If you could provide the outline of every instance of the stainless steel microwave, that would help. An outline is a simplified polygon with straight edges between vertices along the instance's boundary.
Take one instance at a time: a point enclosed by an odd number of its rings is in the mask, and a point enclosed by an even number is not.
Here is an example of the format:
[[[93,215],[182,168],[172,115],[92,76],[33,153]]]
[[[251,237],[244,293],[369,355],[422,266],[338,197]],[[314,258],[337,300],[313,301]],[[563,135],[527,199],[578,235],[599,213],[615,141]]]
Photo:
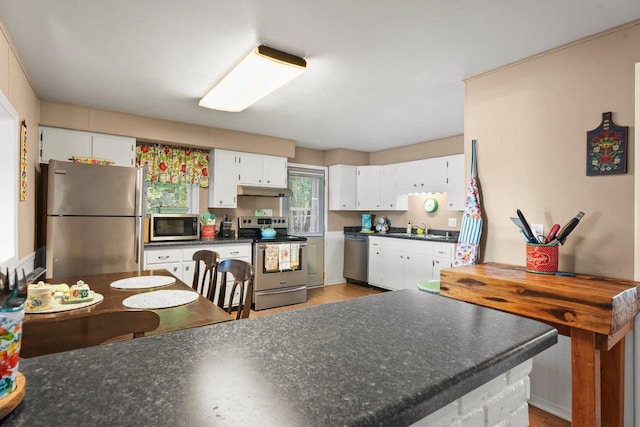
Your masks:
[[[200,231],[198,215],[194,214],[152,214],[150,219],[149,230],[149,238],[150,242],[165,241],[200,240]]]

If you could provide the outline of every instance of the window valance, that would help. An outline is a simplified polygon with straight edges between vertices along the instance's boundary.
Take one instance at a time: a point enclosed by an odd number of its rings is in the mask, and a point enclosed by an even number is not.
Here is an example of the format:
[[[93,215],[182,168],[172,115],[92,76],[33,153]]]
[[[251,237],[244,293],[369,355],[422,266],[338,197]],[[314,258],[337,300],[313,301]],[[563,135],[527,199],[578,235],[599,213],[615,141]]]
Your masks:
[[[139,166],[147,166],[147,181],[154,182],[185,182],[203,187],[208,187],[209,175],[209,155],[208,151],[195,149],[154,144],[155,145],[138,145],[136,148],[136,164]]]

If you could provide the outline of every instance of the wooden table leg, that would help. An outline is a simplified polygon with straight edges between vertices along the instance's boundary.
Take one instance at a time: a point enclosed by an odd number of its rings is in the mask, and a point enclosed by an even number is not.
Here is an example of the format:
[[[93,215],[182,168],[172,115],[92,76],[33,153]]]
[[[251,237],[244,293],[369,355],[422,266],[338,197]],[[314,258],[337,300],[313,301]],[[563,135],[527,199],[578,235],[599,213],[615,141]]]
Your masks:
[[[572,372],[572,425],[584,427],[601,426],[600,377],[600,351],[596,349],[595,333],[573,328],[571,328],[571,350]]]
[[[624,423],[624,380],[625,358],[625,338],[623,337],[615,346],[608,351],[601,351],[601,376],[602,398],[602,427],[622,427]]]

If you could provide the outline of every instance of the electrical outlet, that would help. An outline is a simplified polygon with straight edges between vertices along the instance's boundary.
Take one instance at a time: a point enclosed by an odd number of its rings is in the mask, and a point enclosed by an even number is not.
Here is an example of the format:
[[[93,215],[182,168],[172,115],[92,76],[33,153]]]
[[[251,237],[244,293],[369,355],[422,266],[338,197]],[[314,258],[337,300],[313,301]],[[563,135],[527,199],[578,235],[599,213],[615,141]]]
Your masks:
[[[448,218],[448,226],[451,227],[456,227],[457,225],[457,219],[455,218]]]
[[[543,231],[543,224],[530,224],[530,227],[532,232],[536,237],[544,234]]]

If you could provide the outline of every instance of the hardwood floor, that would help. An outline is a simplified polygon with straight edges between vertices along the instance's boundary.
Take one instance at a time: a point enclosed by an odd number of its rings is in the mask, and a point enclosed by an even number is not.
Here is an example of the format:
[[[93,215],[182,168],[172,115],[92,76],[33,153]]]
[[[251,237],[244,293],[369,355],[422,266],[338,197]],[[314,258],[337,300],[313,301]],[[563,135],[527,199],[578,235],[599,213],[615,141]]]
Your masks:
[[[545,412],[539,408],[529,405],[529,417],[530,427],[568,427],[572,424],[567,421]]]
[[[256,311],[251,310],[250,317],[258,317],[274,313],[280,312],[327,303],[334,302],[376,294],[381,292],[379,289],[348,283],[343,284],[332,285],[309,289],[307,302],[288,306]],[[529,406],[530,427],[569,427],[570,423],[533,406]]]
[[[378,289],[347,283],[341,284],[312,288],[308,290],[308,300],[304,303],[270,309],[261,310],[257,311],[251,310],[250,317],[258,317],[274,313],[322,304],[341,301],[379,293],[382,292]]]

